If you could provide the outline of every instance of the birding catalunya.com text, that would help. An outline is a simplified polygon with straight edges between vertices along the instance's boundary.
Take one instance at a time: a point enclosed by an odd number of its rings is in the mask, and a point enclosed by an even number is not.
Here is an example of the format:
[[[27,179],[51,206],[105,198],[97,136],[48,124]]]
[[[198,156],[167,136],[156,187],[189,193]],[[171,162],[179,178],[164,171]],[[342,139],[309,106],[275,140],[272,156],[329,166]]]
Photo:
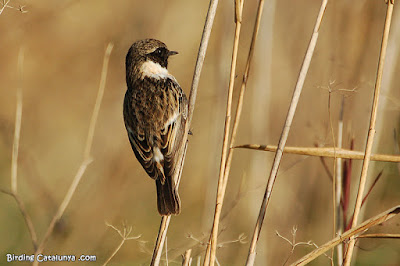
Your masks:
[[[39,262],[75,262],[73,261],[95,262],[97,259],[96,255],[82,255],[78,256],[72,255],[57,255],[59,254],[51,255],[37,254],[36,256],[33,254],[6,254],[6,261],[9,262],[34,262],[35,260]]]

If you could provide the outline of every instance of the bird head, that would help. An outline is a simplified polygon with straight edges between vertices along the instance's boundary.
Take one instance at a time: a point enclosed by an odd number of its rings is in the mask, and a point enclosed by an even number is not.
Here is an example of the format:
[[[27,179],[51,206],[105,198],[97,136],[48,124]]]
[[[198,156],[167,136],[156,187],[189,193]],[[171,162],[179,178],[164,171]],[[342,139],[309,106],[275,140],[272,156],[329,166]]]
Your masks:
[[[146,66],[145,70],[151,67],[155,68],[156,66],[160,70],[166,70],[168,63],[168,58],[172,55],[178,54],[177,52],[168,50],[167,46],[162,42],[158,40],[154,39],[143,39],[135,42],[130,48],[127,54],[126,59],[126,68],[127,72],[134,76],[138,77],[143,76],[143,67]]]

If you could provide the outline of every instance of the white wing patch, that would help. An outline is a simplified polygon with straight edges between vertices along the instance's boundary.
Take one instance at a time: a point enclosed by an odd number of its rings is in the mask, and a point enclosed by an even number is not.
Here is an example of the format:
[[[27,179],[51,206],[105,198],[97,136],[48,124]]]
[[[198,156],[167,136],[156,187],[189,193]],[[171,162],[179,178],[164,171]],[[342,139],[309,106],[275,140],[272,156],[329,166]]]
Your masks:
[[[157,79],[163,79],[170,78],[172,77],[166,68],[161,66],[161,65],[150,60],[148,60],[142,64],[141,68],[142,78],[147,77],[149,77]]]
[[[175,112],[167,121],[168,122],[166,122],[164,127],[166,128],[171,125],[171,124],[175,122],[179,115],[179,112]]]
[[[162,161],[163,159],[164,161],[164,157],[163,155],[158,147],[153,147],[153,161],[157,162],[158,163]]]

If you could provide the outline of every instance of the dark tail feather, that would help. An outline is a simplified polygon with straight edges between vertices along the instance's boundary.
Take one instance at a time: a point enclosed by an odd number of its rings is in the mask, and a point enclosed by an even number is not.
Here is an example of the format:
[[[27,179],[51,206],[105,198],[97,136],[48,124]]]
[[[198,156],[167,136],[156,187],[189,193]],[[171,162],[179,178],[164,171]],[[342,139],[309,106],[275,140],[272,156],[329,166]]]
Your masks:
[[[180,200],[177,189],[176,188],[173,182],[172,178],[167,176],[165,181],[162,185],[161,180],[157,179],[156,181],[157,193],[157,202],[158,210],[161,215],[169,215],[174,214],[176,215],[180,213]]]

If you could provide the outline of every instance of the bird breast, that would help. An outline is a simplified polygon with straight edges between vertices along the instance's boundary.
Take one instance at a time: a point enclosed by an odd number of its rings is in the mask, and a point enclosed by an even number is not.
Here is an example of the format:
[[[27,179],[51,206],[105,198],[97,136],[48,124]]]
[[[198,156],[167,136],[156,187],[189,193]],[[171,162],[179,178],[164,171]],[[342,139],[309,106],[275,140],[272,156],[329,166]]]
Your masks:
[[[171,78],[171,76],[166,68],[161,66],[161,65],[150,60],[147,60],[147,61],[143,63],[140,69],[141,75],[142,73],[142,78],[148,77],[158,79],[158,80],[161,79]]]

